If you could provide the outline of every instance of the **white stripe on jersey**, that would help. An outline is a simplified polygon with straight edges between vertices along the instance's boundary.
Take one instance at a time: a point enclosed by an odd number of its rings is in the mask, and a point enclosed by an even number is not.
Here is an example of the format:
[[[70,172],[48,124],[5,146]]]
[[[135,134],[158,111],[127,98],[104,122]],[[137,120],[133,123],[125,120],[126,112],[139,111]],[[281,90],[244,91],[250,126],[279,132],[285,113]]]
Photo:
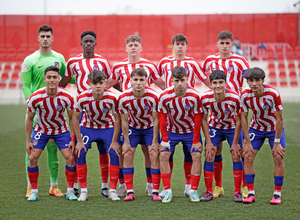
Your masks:
[[[81,112],[85,110],[85,112],[80,125],[88,128],[101,129],[109,128],[114,127],[114,118],[113,114],[117,114],[117,99],[115,94],[109,90],[105,88],[103,96],[101,100],[95,100],[92,94],[92,89],[89,89],[80,94],[78,98],[75,110],[78,112]]]
[[[116,80],[121,82],[122,86],[122,90],[124,91],[130,88],[131,86],[130,80],[131,76],[131,72],[135,69],[140,68],[144,68],[147,73],[147,84],[149,87],[151,83],[159,78],[158,70],[155,64],[143,58],[140,58],[140,61],[137,63],[130,63],[127,58],[121,62],[116,64],[113,68],[112,75],[112,79]]]
[[[201,82],[203,82],[207,77],[203,71],[202,67],[199,64],[196,60],[190,57],[186,57],[182,60],[176,60],[174,56],[170,56],[163,58],[159,63],[158,68],[160,76],[165,76],[165,80],[166,88],[168,88],[172,86],[172,71],[175,66],[181,66],[185,68],[187,72],[187,84],[192,87],[194,87],[195,83],[195,78],[196,78]]]
[[[194,131],[194,114],[201,114],[201,102],[199,93],[196,90],[189,86],[187,88],[186,94],[182,97],[177,97],[174,90],[174,86],[168,88],[160,95],[159,102],[159,112],[166,113],[168,114],[168,131],[175,133],[183,134],[186,133],[190,133]]]
[[[112,73],[111,72],[111,68],[110,64],[107,59],[97,54],[92,58],[85,58],[84,59],[83,54],[80,54],[75,57],[70,58],[68,62],[67,63],[67,67],[64,75],[71,78],[74,74],[76,79],[77,92],[77,96],[78,98],[79,94],[86,90],[90,89],[89,82],[87,76],[91,71],[96,69],[102,71],[106,74],[107,77],[110,77]]]
[[[248,109],[251,109],[253,113],[251,120],[250,127],[254,128],[254,129],[266,132],[275,130],[276,120],[274,113],[273,112],[283,110],[281,99],[279,92],[273,87],[268,85],[264,85],[264,92],[261,97],[256,97],[252,91],[249,87],[242,91],[241,98],[241,105],[242,103],[241,112],[248,112]]]
[[[215,100],[213,90],[210,90],[204,93],[201,97],[202,106],[203,114],[208,114],[208,111],[210,111],[208,125],[219,129],[231,129],[235,128],[235,117],[236,115],[240,115],[240,100],[239,96],[236,92],[227,89],[225,98],[223,101],[219,102]]]
[[[28,107],[28,111],[32,112],[36,112],[38,109],[38,124],[35,125],[34,129],[39,132],[49,135],[55,135],[63,133],[69,130],[68,128],[64,114],[65,109],[70,110],[74,110],[74,100],[71,94],[66,90],[58,86],[58,94],[54,97],[49,97],[46,92],[46,87],[44,87],[39,89],[33,93],[29,100]]]
[[[136,99],[134,96],[131,88],[122,93],[119,98],[119,110],[121,114],[128,114],[128,122],[129,126],[139,129],[144,129],[148,128],[153,127],[153,112],[157,112],[158,110],[158,97],[159,99],[157,92],[153,89],[149,87],[145,87],[145,93],[142,98]]]
[[[243,85],[243,75],[242,73],[246,70],[250,68],[248,63],[246,59],[238,54],[232,53],[231,57],[226,59],[221,59],[219,52],[218,54],[208,56],[202,64],[202,67],[205,72],[209,71],[218,70],[222,70],[226,73],[227,77],[227,86],[226,88],[233,90],[240,94],[239,87],[240,89]]]

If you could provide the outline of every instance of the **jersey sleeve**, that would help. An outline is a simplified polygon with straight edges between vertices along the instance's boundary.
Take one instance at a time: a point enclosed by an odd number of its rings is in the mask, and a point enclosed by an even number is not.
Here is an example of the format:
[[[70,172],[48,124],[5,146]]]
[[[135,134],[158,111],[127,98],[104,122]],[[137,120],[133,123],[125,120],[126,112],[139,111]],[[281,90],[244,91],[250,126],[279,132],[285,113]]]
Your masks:
[[[245,100],[246,96],[244,95],[243,94],[242,92],[241,99],[241,110],[240,108],[241,112],[248,112],[248,107]]]
[[[32,72],[32,65],[30,61],[26,58],[25,59],[22,66],[22,82],[23,94],[25,99],[29,98],[32,94],[31,92],[31,88]]]
[[[208,110],[204,104],[203,106],[203,100],[205,99],[204,96],[201,96],[200,103],[201,101],[202,109],[202,113],[204,114],[208,114]]]
[[[158,111],[162,113],[168,113],[166,106],[164,104],[163,100],[163,96],[161,95],[159,99],[158,106]]]
[[[237,99],[236,103],[235,114],[236,115],[240,115],[241,110],[240,103],[240,99]]]
[[[204,71],[200,65],[196,60],[193,66],[193,70],[194,68],[195,75],[198,80],[202,82],[207,78],[207,76],[204,72]]]
[[[34,106],[32,97],[30,97],[29,100],[27,107],[28,111],[34,113],[36,112],[36,107]]]
[[[69,94],[68,99],[69,101],[67,106],[67,110],[70,110],[68,111],[73,110],[74,110],[74,98],[70,95],[72,94]]]
[[[195,104],[194,109],[194,113],[197,114],[201,114],[202,112],[202,104],[200,98],[201,100],[200,95],[197,94],[197,102]]]
[[[120,77],[119,75],[119,71],[117,67],[115,66],[114,66],[112,71],[111,78],[115,80],[119,81]]]
[[[274,101],[274,112],[277,111],[283,110],[283,108],[281,98],[279,94],[279,91],[278,94],[277,93]]]
[[[119,99],[119,105],[118,103],[119,108],[117,109],[119,109],[119,113],[122,114],[128,114],[128,110],[127,110],[125,101],[125,97],[121,95]]]
[[[154,81],[160,78],[161,77],[158,72],[158,70],[155,64],[152,65],[154,66],[150,69],[151,73],[151,81]]]

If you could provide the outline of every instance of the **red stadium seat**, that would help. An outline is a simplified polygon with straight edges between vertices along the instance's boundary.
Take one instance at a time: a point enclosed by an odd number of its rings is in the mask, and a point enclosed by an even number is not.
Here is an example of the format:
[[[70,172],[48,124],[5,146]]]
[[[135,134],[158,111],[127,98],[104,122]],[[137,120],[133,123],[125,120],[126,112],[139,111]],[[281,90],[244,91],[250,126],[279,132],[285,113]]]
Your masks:
[[[295,70],[296,68],[295,64],[293,63],[295,62],[289,62],[288,65],[288,69],[291,70]]]
[[[287,87],[288,86],[286,78],[285,80],[283,79],[281,80],[280,81],[280,86],[283,87]]]
[[[21,76],[20,72],[14,72],[11,77],[11,81],[18,81],[21,77],[19,76]]]
[[[275,80],[271,80],[269,83],[269,85],[276,87],[277,87],[277,81]]]
[[[295,71],[290,71],[289,74],[289,78],[293,79],[297,78],[297,75]]]
[[[275,66],[274,62],[268,62],[268,69],[271,70],[275,70]]]
[[[5,89],[7,85],[6,86],[6,82],[0,81],[0,89]]]
[[[9,82],[8,88],[10,89],[14,89],[19,88],[19,83],[17,82],[11,82],[13,81]]]
[[[284,62],[279,62],[278,64],[278,68],[280,71],[285,70],[285,66]]]
[[[2,73],[1,77],[1,81],[5,81],[9,79],[9,74],[7,73]]]
[[[271,71],[269,74],[269,78],[276,79],[276,72],[275,71]]]
[[[279,71],[279,78],[282,79],[286,79],[287,77],[287,76],[286,72],[281,71],[280,73]]]

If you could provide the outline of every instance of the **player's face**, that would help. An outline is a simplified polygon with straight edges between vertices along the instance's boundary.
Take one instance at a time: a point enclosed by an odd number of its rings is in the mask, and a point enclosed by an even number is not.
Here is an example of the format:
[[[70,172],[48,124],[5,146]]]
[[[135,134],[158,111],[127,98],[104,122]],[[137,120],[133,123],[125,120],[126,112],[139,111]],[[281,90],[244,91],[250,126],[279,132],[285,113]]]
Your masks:
[[[263,86],[264,80],[260,79],[259,80],[255,79],[248,79],[247,82],[249,86],[253,92],[263,92],[264,88]]]
[[[130,43],[126,44],[126,49],[125,49],[128,54],[128,56],[139,56],[141,51],[142,51],[142,47],[140,43],[136,41],[132,41],[134,42],[128,42]]]
[[[225,80],[223,79],[214,79],[211,83],[212,88],[215,94],[220,94],[225,92],[226,84]]]
[[[176,41],[173,46],[173,48],[175,55],[184,55],[185,57],[185,53],[187,49],[187,43],[184,41]]]
[[[38,42],[39,41],[41,49],[42,48],[50,48],[54,39],[54,37],[50,31],[47,32],[43,31],[41,32],[40,32],[38,37],[37,38]]]
[[[134,91],[140,91],[144,90],[145,87],[147,82],[146,79],[146,77],[144,76],[140,76],[137,75],[133,76],[130,80],[130,81]]]
[[[217,42],[217,46],[219,49],[219,53],[225,55],[227,55],[231,53],[233,44],[232,40],[229,38],[224,38],[226,39],[221,39]]]
[[[60,77],[58,73],[54,71],[48,71],[45,76],[44,79],[45,82],[47,87],[50,89],[54,89],[58,87],[60,79]]]
[[[99,95],[103,93],[105,88],[106,82],[106,80],[102,80],[100,81],[95,84],[94,85],[91,81],[90,83],[90,87],[92,88],[92,93],[95,95]]]
[[[187,78],[186,76],[179,79],[179,78],[172,77],[172,84],[173,82],[175,92],[180,92],[178,93],[184,92],[187,88]]]
[[[83,51],[89,53],[94,53],[94,49],[96,46],[97,45],[95,37],[91,35],[87,35],[83,37],[81,43],[82,48],[83,46]]]

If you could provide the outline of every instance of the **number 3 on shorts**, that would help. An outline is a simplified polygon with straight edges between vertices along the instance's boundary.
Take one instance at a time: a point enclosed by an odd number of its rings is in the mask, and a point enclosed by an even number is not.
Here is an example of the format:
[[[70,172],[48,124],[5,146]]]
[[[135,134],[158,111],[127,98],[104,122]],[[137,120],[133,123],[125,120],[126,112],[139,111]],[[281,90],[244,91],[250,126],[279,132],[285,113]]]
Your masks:
[[[209,129],[210,138],[211,138],[215,137],[217,130],[213,129]]]

